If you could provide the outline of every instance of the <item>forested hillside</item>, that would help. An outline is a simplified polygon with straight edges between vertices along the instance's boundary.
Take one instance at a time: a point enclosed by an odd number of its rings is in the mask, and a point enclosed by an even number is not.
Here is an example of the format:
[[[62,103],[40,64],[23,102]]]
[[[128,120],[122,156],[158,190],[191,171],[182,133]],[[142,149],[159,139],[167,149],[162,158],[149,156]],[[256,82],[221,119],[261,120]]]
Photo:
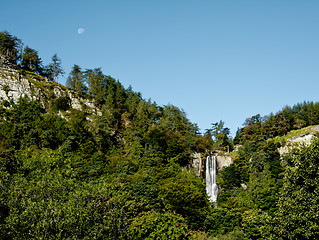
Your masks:
[[[148,236],[169,236],[177,238],[190,236],[190,230],[199,230],[210,209],[202,179],[195,176],[192,172],[182,171],[182,167],[187,165],[193,152],[204,152],[210,143],[199,134],[197,126],[188,121],[185,113],[177,107],[170,105],[162,107],[153,102],[142,99],[141,94],[134,92],[131,88],[125,89],[121,83],[106,75],[99,69],[88,69],[83,71],[75,64],[66,82],[76,96],[94,101],[98,114],[88,113],[85,105],[81,110],[70,108],[68,95],[55,96],[53,91],[48,92],[49,99],[45,104],[33,101],[28,97],[1,101],[0,116],[1,195],[0,199],[1,220],[0,236],[6,239],[28,239],[32,238],[59,239],[97,239],[142,239]],[[18,53],[9,48],[0,51],[13,64],[22,63],[21,67],[17,66],[22,75],[32,79],[34,73],[44,73],[46,68],[37,62],[37,68],[33,67],[34,62],[20,59]],[[20,41],[6,32],[1,35],[4,42],[12,39],[13,45]],[[41,88],[47,80],[40,80],[36,86]]]
[[[0,53],[7,63],[1,67],[1,90],[6,94],[0,101],[0,239],[319,239],[319,184],[319,141],[315,140],[310,146],[300,148],[281,156],[277,150],[285,142],[272,139],[290,131],[319,123],[319,104],[311,102],[285,108],[281,111],[263,118],[258,115],[248,118],[233,141],[229,138],[229,130],[222,121],[215,123],[202,135],[197,126],[188,120],[185,112],[173,105],[159,106],[154,102],[143,99],[141,93],[136,92],[130,87],[126,89],[121,83],[103,72],[100,68],[84,69],[75,64],[67,77],[67,87],[61,86],[54,81],[63,73],[62,62],[55,54],[50,64],[44,66],[36,50],[24,46],[21,40],[7,32],[0,32]],[[234,163],[222,169],[217,176],[219,195],[216,209],[208,200],[204,180],[195,174],[190,167],[193,152],[200,153],[204,159],[209,152],[231,150],[239,149],[230,153]],[[13,68],[16,74],[10,75],[10,82],[17,75],[17,81],[29,81],[31,96],[25,95],[15,99],[10,95],[12,90],[6,80],[8,68]],[[33,97],[41,93],[41,98]]]
[[[292,107],[287,106],[277,113],[276,114],[272,114],[262,117],[258,114],[249,118],[247,118],[243,125],[245,126],[238,131],[234,140],[235,144],[242,143],[249,141],[262,140],[276,137],[277,136],[281,136],[287,134],[290,130],[300,129],[307,126],[319,124],[319,103],[307,102],[297,104]]]

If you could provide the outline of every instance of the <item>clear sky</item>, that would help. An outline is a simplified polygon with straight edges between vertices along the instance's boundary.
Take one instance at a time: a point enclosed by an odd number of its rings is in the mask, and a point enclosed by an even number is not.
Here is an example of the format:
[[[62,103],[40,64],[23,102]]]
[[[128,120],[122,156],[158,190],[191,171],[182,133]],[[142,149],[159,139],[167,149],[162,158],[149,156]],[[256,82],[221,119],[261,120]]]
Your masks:
[[[290,106],[303,101],[318,101],[319,91],[319,0],[161,0],[57,0],[53,1],[39,0],[12,0],[1,2],[0,31],[6,30],[21,39],[26,45],[37,50],[44,64],[48,64],[53,54],[57,53],[61,60],[66,74],[58,80],[63,84],[73,65],[77,64],[83,69],[101,67],[104,73],[120,81],[126,88],[131,85],[134,91],[141,92],[144,99],[150,99],[160,105],[172,104],[184,110],[191,122],[197,123],[201,131],[211,127],[211,123],[223,120],[234,136],[238,127],[241,127],[246,118],[259,114],[264,115],[281,110],[286,105]]]

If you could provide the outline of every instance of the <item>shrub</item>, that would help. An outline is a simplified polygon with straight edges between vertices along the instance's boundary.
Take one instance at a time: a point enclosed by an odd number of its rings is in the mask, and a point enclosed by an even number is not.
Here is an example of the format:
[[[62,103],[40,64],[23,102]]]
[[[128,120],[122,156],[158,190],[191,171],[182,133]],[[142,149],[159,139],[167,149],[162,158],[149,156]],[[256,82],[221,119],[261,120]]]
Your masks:
[[[184,219],[181,215],[170,212],[162,213],[152,211],[148,212],[145,212],[140,215],[134,219],[129,229],[129,230],[132,235],[132,239],[188,239],[189,237],[187,224],[186,224]]]

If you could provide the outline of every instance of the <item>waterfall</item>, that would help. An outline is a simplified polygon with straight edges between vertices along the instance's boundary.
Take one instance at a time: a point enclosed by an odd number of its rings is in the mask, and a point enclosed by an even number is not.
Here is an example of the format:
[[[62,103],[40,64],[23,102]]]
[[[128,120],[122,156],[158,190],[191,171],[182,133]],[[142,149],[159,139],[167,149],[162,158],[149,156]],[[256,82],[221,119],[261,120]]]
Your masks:
[[[208,156],[206,160],[206,190],[209,197],[209,200],[212,202],[217,202],[218,191],[218,187],[216,183],[216,174],[217,170],[216,163],[216,157],[212,155],[210,156]]]

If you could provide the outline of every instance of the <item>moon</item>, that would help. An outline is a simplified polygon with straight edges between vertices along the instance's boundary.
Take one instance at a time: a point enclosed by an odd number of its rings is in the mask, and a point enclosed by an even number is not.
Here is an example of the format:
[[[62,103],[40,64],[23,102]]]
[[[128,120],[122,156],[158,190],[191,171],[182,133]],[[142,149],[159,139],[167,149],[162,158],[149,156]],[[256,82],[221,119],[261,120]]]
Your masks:
[[[77,34],[82,34],[86,31],[85,30],[84,28],[79,28],[77,32],[79,33]]]

